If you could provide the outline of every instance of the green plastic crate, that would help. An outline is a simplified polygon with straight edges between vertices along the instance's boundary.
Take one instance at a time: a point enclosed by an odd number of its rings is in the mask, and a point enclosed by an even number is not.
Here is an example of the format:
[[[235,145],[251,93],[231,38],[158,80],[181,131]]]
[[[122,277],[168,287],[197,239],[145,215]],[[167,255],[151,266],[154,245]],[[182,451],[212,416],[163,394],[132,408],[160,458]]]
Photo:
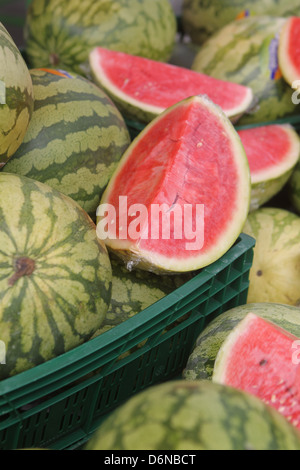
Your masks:
[[[249,281],[249,272],[252,265],[255,240],[251,237],[242,233],[229,251],[218,260],[200,271],[187,283],[130,319],[97,337],[70,351],[41,365],[0,382],[0,450],[10,450],[20,448],[39,447],[63,450],[80,448],[112,410],[136,393],[149,386],[181,376],[196,339],[205,326],[214,318],[230,308],[246,303]]]

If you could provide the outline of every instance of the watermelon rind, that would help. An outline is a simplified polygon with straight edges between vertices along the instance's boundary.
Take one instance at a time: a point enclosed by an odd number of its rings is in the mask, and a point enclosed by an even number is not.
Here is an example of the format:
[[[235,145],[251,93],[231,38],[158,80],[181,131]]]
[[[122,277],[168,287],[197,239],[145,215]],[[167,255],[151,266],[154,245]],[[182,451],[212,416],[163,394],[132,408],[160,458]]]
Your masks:
[[[125,91],[125,83],[123,87],[117,86],[108,75],[106,69],[106,51],[99,47],[92,50],[89,56],[90,68],[93,79],[99,86],[103,88],[116,104],[125,117],[143,123],[148,123],[166,109],[167,106],[154,105],[150,99],[146,100],[137,98],[141,92],[137,89],[135,93],[136,97],[130,94]],[[164,97],[164,91],[169,94],[170,78],[168,74],[168,68],[177,72],[178,78],[178,85],[182,91],[179,101],[193,95],[204,93],[214,101],[210,94],[210,90],[199,92],[195,84],[193,92],[188,94],[182,87],[182,83],[193,83],[193,76],[198,74],[194,71],[171,64],[158,63],[150,59],[146,59],[153,64],[152,70],[165,68],[164,78],[157,77],[153,74],[148,81],[144,81],[140,83],[142,94],[149,86],[149,90],[155,89],[158,94],[162,93],[162,100]],[[253,99],[253,95],[252,91],[249,87],[245,87],[245,94],[243,99],[238,105],[230,107],[222,108],[226,115],[234,122],[238,121],[245,111],[252,107]],[[140,63],[133,61],[129,56],[130,70],[128,77],[135,72],[135,68],[139,74],[143,74],[143,63],[146,58],[140,58]],[[126,63],[126,55],[118,53],[115,57],[111,55],[116,64],[116,70],[118,70],[117,61],[122,61]],[[222,85],[222,81],[214,80],[212,77],[210,86],[215,89],[219,87],[221,96]],[[180,80],[181,71],[184,81]],[[234,94],[234,84],[232,91]],[[101,52],[104,52],[103,58]]]
[[[6,362],[0,366],[0,380],[20,373],[70,350],[88,340],[102,324],[110,302],[112,273],[110,261],[106,247],[97,237],[95,224],[83,209],[73,200],[47,185],[23,176],[2,172],[0,176],[0,212],[1,218],[0,237],[1,241],[0,266],[1,275],[0,284],[0,336],[6,347]]]
[[[206,108],[207,112],[216,117],[223,128],[223,132],[230,139],[233,158],[237,168],[238,182],[236,204],[232,218],[225,228],[222,234],[218,233],[214,244],[204,252],[196,251],[186,257],[176,256],[171,257],[147,248],[139,249],[139,244],[131,241],[126,238],[109,237],[109,233],[98,233],[104,239],[106,246],[124,260],[127,264],[129,269],[135,267],[159,273],[170,272],[184,272],[199,269],[210,264],[220,258],[235,242],[241,232],[249,212],[251,186],[249,164],[239,136],[230,121],[220,108],[205,96],[200,95],[187,98],[168,108],[148,124],[132,142],[122,157],[102,196],[99,206],[109,203],[110,192],[119,191],[115,186],[118,176],[122,171],[138,144],[154,126],[159,127],[161,120],[181,107],[187,107],[192,104]],[[100,218],[96,212],[96,220],[98,225]]]
[[[294,305],[298,305],[300,298],[300,266],[298,261],[300,252],[300,218],[297,214],[285,209],[274,207],[262,207],[248,214],[243,230],[243,232],[255,238],[256,242],[253,252],[253,260],[249,275],[249,286],[247,300],[248,303],[259,302],[273,302]]]
[[[242,116],[239,121],[239,125],[267,122],[298,114],[298,110],[292,99],[293,91],[282,75],[278,63],[278,48],[279,36],[281,29],[286,22],[286,18],[265,16],[254,17],[250,16],[230,23],[211,36],[202,46],[196,55],[192,65],[192,69],[212,76],[219,79],[228,80],[250,87],[256,100],[256,105]]]
[[[300,88],[300,70],[295,67],[295,65],[289,55],[289,49],[292,48],[296,49],[300,46],[296,44],[291,44],[290,35],[293,27],[294,17],[290,17],[285,23],[281,30],[279,38],[278,57],[279,65],[284,78],[291,87],[296,88],[293,86],[294,82],[298,81],[298,88]]]
[[[26,64],[20,52],[12,38],[2,23],[0,23],[0,123],[0,168],[4,165],[20,146],[23,140],[32,116],[34,103],[34,97],[33,86],[30,74]]]
[[[208,2],[205,0],[183,0],[182,9],[182,26],[185,33],[189,35],[194,43],[200,45],[212,35],[227,24],[237,19],[241,19],[245,17],[265,15],[287,17],[293,15],[300,15],[300,6],[298,0],[291,0],[287,2],[284,0],[252,0],[251,2],[244,0],[211,0]]]
[[[183,372],[183,379],[190,381],[197,380],[211,380],[213,372],[216,357],[221,346],[229,334],[248,313],[251,312],[263,318],[272,322],[288,331],[298,337],[300,337],[300,308],[293,306],[284,304],[269,302],[259,302],[257,303],[250,303],[235,307],[221,314],[210,322],[200,334],[196,341]]]
[[[90,81],[80,75],[59,70],[49,69],[30,69],[35,96],[34,109],[32,117],[22,143],[10,160],[2,169],[6,172],[26,176],[46,184],[72,198],[94,219],[101,196],[123,153],[129,145],[131,140],[126,124],[120,112],[105,92]]]
[[[75,72],[89,77],[88,53],[95,47],[101,46],[163,61],[167,61],[171,55],[175,42],[177,24],[175,15],[169,0],[83,0],[79,2],[71,2],[67,0],[49,0],[45,2],[38,0],[32,0],[27,10],[24,32],[26,54],[30,68],[49,67],[56,67]]]
[[[111,413],[105,421],[97,429],[84,447],[85,450],[119,450],[123,451],[142,450],[164,451],[211,450],[284,450],[300,449],[300,435],[297,429],[288,422],[279,412],[251,394],[226,386],[206,381],[196,381],[192,383],[180,380],[173,380],[150,387],[134,396]],[[156,454],[156,459],[165,456]]]
[[[294,169],[290,178],[288,181],[287,186],[287,195],[290,202],[294,211],[299,215],[300,215],[300,161],[299,161]]]

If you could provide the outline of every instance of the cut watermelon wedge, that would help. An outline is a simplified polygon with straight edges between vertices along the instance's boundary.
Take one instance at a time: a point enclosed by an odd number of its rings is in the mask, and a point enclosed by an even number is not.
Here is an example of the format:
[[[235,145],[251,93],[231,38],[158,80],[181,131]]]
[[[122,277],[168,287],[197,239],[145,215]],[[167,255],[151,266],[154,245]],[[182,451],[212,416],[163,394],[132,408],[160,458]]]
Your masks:
[[[221,346],[216,358],[212,380],[247,392],[258,397],[268,404],[275,408],[282,414],[294,425],[300,429],[300,339],[274,324],[250,312],[232,331]]]
[[[252,187],[251,190],[251,196],[250,211],[255,210],[268,201],[280,191],[287,182],[291,175],[300,157],[300,139],[298,134],[290,124],[273,124],[271,125],[260,126],[239,130],[238,132],[246,152],[249,163]]]
[[[252,90],[245,86],[230,82],[219,80],[203,74],[176,65],[152,60],[99,47],[91,51],[89,58],[93,80],[106,91],[116,104],[125,117],[142,122],[148,123],[165,109],[188,97],[201,94],[205,94],[222,109],[231,120],[235,121],[251,106],[253,99]]]
[[[286,81],[294,88],[300,88],[300,17],[293,16],[288,19],[281,30],[279,38],[278,57],[279,65],[282,74]]]
[[[99,237],[105,241],[106,245],[127,262],[128,267],[133,266],[156,272],[172,271],[181,272],[202,268],[222,256],[234,243],[242,230],[248,214],[251,190],[249,164],[240,139],[232,124],[219,107],[205,96],[195,96],[182,101],[167,109],[144,128],[124,153],[102,197],[97,212],[97,232]]]

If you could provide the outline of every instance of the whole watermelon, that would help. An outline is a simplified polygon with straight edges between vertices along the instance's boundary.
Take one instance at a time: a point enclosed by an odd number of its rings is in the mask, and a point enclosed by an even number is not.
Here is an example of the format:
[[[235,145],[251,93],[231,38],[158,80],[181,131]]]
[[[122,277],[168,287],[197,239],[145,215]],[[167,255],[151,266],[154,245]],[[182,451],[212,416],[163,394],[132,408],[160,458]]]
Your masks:
[[[218,79],[227,80],[247,86],[251,88],[256,100],[256,105],[243,115],[239,121],[239,125],[267,122],[295,114],[300,112],[292,100],[293,91],[283,77],[278,65],[278,44],[280,31],[286,20],[282,17],[260,16],[253,16],[231,22],[212,35],[201,47],[197,53],[192,64],[192,69],[212,76]]]
[[[31,67],[38,67],[53,66],[74,71],[83,74],[88,74],[88,54],[96,45],[158,60],[167,61],[171,55],[175,41],[176,29],[176,18],[169,0],[84,0],[80,1],[58,0],[49,0],[41,2],[40,0],[32,0],[27,13],[24,33],[26,46],[26,53]]]
[[[129,145],[131,140],[124,120],[117,108],[104,91],[82,76],[52,69],[30,69],[35,97],[34,110],[31,121],[22,144],[4,168],[4,171],[26,176],[47,184],[75,200],[93,219],[102,194],[123,153]]]
[[[236,19],[252,16],[265,15],[287,17],[293,15],[300,15],[300,5],[298,0],[291,0],[288,2],[283,0],[210,0],[183,0],[182,9],[182,22],[185,33],[189,34],[195,44],[201,44],[209,37],[227,24]]]
[[[0,22],[0,168],[13,155],[21,144],[23,140],[33,112],[33,105],[34,101],[32,80],[26,64],[19,50],[5,27]]]
[[[298,337],[300,337],[300,308],[283,304],[268,302],[262,302],[258,303],[251,303],[235,307],[223,313],[210,322],[198,337],[183,372],[183,378],[188,381],[201,380],[211,380],[213,372],[215,360],[218,352],[225,339],[237,324],[250,312],[272,322],[288,331]]]
[[[111,413],[94,434],[86,446],[84,450],[164,450],[168,451],[181,450],[291,450],[300,449],[300,435],[297,429],[293,426],[276,410],[272,408],[256,397],[240,390],[206,381],[187,382],[180,379],[153,386],[132,397],[124,404]],[[154,457],[164,459],[164,455],[151,454],[152,460],[154,464]],[[185,464],[190,456],[189,463],[194,464],[190,455],[186,455]],[[155,462],[162,463],[162,459]]]
[[[23,176],[2,172],[0,176],[0,239],[1,243],[0,258],[0,338],[6,347],[6,364],[0,365],[0,379],[12,376],[61,354],[88,340],[103,322],[111,298],[111,266],[107,250],[97,237],[95,225],[83,209],[71,199],[46,185]]]
[[[291,211],[275,207],[262,207],[249,214],[243,229],[243,232],[253,237],[256,241],[254,252],[253,261],[249,276],[249,287],[247,299],[247,303],[260,302],[273,302],[291,305],[300,305],[300,217]]]
[[[287,184],[287,195],[295,212],[300,215],[300,161],[299,161],[296,166]]]

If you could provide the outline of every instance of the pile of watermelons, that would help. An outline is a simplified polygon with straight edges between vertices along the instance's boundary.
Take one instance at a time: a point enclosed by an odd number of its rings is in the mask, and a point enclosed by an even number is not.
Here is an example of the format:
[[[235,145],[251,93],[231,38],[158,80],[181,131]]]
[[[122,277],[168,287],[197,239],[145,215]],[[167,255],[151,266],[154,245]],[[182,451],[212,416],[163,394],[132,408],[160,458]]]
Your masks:
[[[242,231],[256,239],[247,303],[218,316],[201,333],[182,372],[182,379],[151,387],[118,408],[101,427],[85,448],[113,450],[300,449],[300,389],[297,352],[300,314],[300,2],[267,1],[233,2],[226,0],[84,0],[78,3],[65,0],[30,0],[25,12],[22,47],[18,48],[4,21],[0,23],[0,342],[6,346],[5,363],[0,365],[0,381],[58,356],[120,324],[178,288],[199,271],[228,252]],[[247,367],[239,360],[239,371],[232,380],[234,357],[248,358]]]

